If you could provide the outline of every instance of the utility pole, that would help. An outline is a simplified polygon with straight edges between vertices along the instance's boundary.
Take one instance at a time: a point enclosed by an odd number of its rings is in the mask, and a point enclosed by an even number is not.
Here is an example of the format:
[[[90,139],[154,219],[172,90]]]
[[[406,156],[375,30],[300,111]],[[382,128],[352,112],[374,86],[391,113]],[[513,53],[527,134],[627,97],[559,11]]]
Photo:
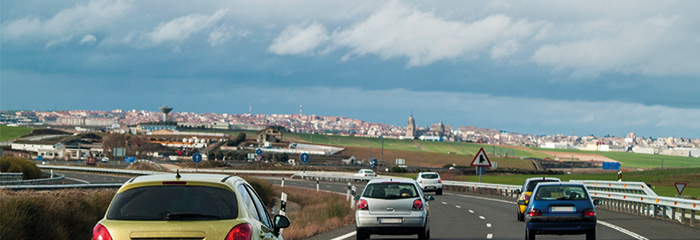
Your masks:
[[[383,138],[383,136],[380,136],[381,140],[381,145],[380,158],[380,162],[383,162],[383,141],[384,143]]]

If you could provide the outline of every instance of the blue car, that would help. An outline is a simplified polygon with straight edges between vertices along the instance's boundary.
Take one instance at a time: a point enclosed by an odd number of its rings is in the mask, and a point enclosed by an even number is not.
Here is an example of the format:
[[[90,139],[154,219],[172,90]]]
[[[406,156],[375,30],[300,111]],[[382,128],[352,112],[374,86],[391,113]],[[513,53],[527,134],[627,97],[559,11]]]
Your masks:
[[[595,240],[597,219],[596,212],[594,205],[598,205],[602,202],[598,200],[593,201],[590,197],[586,188],[583,184],[562,182],[554,183],[541,183],[535,188],[525,211],[525,240],[535,240],[537,234],[568,235],[585,234],[587,240]],[[519,204],[524,204],[524,200],[518,200]]]

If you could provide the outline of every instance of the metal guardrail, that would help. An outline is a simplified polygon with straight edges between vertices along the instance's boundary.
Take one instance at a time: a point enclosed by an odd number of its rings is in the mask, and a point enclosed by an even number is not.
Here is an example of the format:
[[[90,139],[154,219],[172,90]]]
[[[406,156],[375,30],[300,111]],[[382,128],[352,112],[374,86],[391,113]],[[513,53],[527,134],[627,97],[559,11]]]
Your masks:
[[[58,182],[61,180],[65,179],[65,176],[63,175],[42,172],[42,176],[46,178],[42,178],[40,179],[20,180],[0,181],[0,188],[2,188],[2,186],[9,185],[28,185],[45,184]],[[22,175],[22,172],[18,174]]]
[[[672,219],[693,225],[698,218],[696,211],[700,210],[700,201],[680,198],[660,197],[648,186],[642,182],[621,182],[586,180],[574,180],[573,182],[583,183],[589,190],[593,198],[603,200],[601,207],[616,211],[626,212],[640,215]],[[284,175],[310,180],[337,181],[368,181],[374,178],[381,178],[385,176],[373,177],[359,177],[352,174],[341,172],[318,172],[284,171],[234,170],[198,169],[181,169],[180,172],[193,172],[231,174]],[[448,191],[468,192],[497,195],[515,198],[518,195],[514,192],[522,187],[518,185],[451,181],[443,181],[443,188]],[[167,172],[144,171],[138,170],[110,169],[90,167],[78,167],[41,165],[40,168],[80,171],[137,175],[163,174]],[[81,184],[73,185],[59,185],[65,187],[76,187]],[[89,187],[88,184],[82,184],[83,187]],[[661,209],[659,214],[656,214],[657,209]],[[667,213],[667,209],[671,209],[671,213]]]
[[[88,172],[107,173],[114,174],[137,175],[164,174],[168,172],[149,171],[139,170],[115,169],[106,168],[92,167],[82,167],[66,166],[44,165],[36,165],[40,168],[45,169],[64,170],[75,171]]]
[[[514,190],[519,190],[522,186],[514,185],[499,184],[489,183],[465,182],[457,181],[443,181],[443,188],[448,191],[467,192],[483,194],[487,194],[503,196],[515,198],[519,195]]]
[[[642,182],[628,182],[606,181],[584,180],[570,180],[570,182],[576,182],[584,184],[588,190],[598,191],[613,192],[623,193],[644,195],[653,196],[658,196],[646,183]]]

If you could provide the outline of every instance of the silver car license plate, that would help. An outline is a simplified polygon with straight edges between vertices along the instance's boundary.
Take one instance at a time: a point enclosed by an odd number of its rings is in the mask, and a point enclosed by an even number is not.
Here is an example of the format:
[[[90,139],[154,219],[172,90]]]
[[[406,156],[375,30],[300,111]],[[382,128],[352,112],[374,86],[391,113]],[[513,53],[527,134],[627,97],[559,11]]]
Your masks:
[[[573,206],[552,206],[551,208],[551,212],[573,212],[575,211]]]
[[[402,223],[402,218],[378,218],[378,223]]]

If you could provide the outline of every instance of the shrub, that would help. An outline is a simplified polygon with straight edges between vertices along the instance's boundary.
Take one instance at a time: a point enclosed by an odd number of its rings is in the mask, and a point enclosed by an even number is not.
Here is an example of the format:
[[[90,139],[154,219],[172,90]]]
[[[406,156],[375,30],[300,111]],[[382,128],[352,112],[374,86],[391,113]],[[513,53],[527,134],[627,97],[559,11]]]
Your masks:
[[[29,161],[22,158],[12,157],[0,157],[0,172],[19,172],[23,173],[23,179],[36,179],[41,178],[41,170],[33,163]]]

